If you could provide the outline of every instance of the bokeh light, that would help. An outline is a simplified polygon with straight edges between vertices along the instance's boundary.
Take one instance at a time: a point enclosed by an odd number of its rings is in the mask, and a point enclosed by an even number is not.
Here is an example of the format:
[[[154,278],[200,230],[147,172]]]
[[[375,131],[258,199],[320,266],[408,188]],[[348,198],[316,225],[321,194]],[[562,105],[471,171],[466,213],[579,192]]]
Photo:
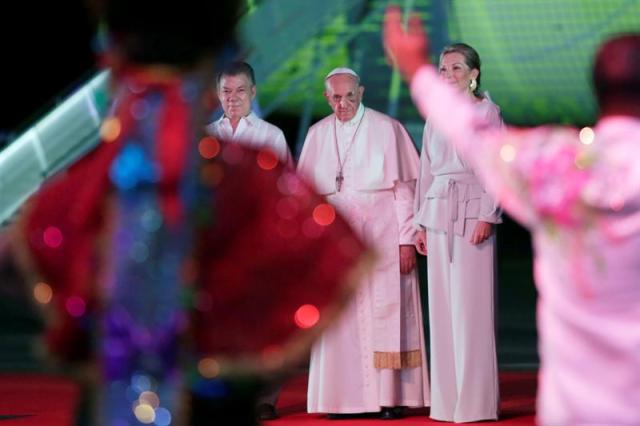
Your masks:
[[[49,226],[44,230],[43,235],[43,240],[46,246],[53,248],[57,248],[61,246],[63,242],[63,235],[59,228],[53,226]]]
[[[507,163],[511,162],[515,159],[516,155],[516,150],[514,146],[510,144],[504,144],[501,148],[499,154],[502,160]]]
[[[288,172],[284,172],[277,180],[277,186],[279,191],[284,195],[288,195],[295,194],[301,191],[302,185],[298,177],[293,173]]]
[[[151,158],[147,154],[142,146],[134,143],[123,148],[111,165],[109,172],[109,176],[113,184],[118,188],[122,190],[129,190],[140,184],[144,184],[150,182],[157,182],[159,175],[158,168]]]
[[[142,404],[146,404],[152,406],[154,409],[159,407],[160,405],[160,400],[158,396],[155,392],[149,391],[145,391],[140,394],[140,395],[138,399],[141,405]]]
[[[267,149],[262,149],[258,154],[256,160],[259,167],[264,170],[271,170],[275,168],[278,163],[278,159],[276,155],[271,150]]]
[[[140,263],[144,262],[148,259],[149,255],[149,250],[147,244],[141,241],[137,241],[131,246],[130,253],[131,258],[135,261]]]
[[[331,224],[335,219],[336,215],[335,210],[331,205],[326,203],[322,203],[315,207],[313,211],[313,218],[316,223],[323,226],[327,226]]]
[[[34,286],[33,293],[34,297],[37,302],[43,304],[47,304],[51,302],[53,295],[53,291],[51,287],[47,284],[43,282],[39,282]]]
[[[100,130],[100,135],[103,141],[108,143],[116,140],[119,136],[121,132],[121,124],[120,120],[116,117],[107,117],[102,123]]]
[[[154,423],[156,426],[168,426],[171,424],[172,418],[171,413],[166,408],[160,407],[155,410],[155,418],[156,416]]]
[[[138,421],[144,424],[150,424],[154,422],[156,416],[155,411],[153,407],[147,404],[139,404],[133,409],[135,417]]]
[[[317,324],[320,318],[320,313],[317,307],[310,304],[306,304],[299,307],[295,313],[294,318],[296,325],[300,328],[307,329],[312,327]]]
[[[158,230],[161,226],[163,221],[162,215],[154,208],[150,208],[145,210],[141,218],[141,224],[144,229],[149,232],[153,232]]]
[[[220,365],[215,359],[211,358],[202,358],[198,363],[198,371],[200,375],[206,378],[210,379],[214,378],[218,376],[220,372]]]
[[[140,393],[150,390],[152,385],[150,378],[148,376],[141,374],[137,374],[132,377],[131,383],[133,388],[135,392]]]
[[[593,158],[586,152],[582,152],[577,154],[574,160],[574,162],[575,166],[579,169],[584,169],[588,167],[593,162]]]
[[[592,128],[588,127],[585,127],[580,130],[579,135],[580,140],[582,144],[587,145],[589,145],[593,143],[595,138],[595,134]]]
[[[67,311],[71,316],[75,317],[79,317],[83,315],[86,311],[86,305],[85,301],[81,298],[77,296],[71,296],[66,300],[65,307]]]
[[[205,137],[200,140],[198,147],[199,152],[202,157],[206,159],[211,159],[216,157],[220,151],[220,144],[215,138],[209,137]]]

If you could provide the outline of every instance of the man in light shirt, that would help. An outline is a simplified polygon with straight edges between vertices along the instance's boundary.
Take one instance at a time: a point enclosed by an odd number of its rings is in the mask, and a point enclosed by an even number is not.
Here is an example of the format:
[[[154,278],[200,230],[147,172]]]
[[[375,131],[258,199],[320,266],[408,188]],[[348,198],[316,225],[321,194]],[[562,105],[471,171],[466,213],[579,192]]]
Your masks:
[[[217,94],[224,113],[222,117],[207,126],[206,130],[209,135],[228,142],[239,142],[247,146],[259,149],[267,147],[273,151],[283,163],[292,164],[292,158],[283,133],[279,128],[259,118],[252,110],[252,102],[257,95],[254,71],[250,65],[244,62],[234,62],[222,70],[217,77]]]
[[[311,413],[328,413],[330,418],[340,418],[367,412],[379,412],[383,420],[400,416],[402,406],[421,407],[429,405],[429,392],[418,282],[415,265],[413,210],[415,184],[419,168],[418,154],[407,132],[397,120],[364,106],[361,101],[364,89],[357,74],[349,68],[336,68],[325,77],[325,96],[334,113],[324,118],[309,129],[297,167],[337,209],[357,233],[376,250],[377,260],[375,266],[362,278],[356,294],[339,320],[314,344],[311,355],[307,409]]]
[[[257,93],[253,68],[247,62],[233,62],[222,70],[217,76],[217,94],[224,113],[222,117],[207,126],[206,130],[208,134],[218,139],[232,143],[236,142],[257,149],[268,148],[274,152],[283,164],[293,165],[293,160],[284,135],[280,128],[261,119],[252,110],[252,102],[255,98]],[[278,383],[261,395],[257,406],[258,415],[261,420],[268,420],[277,418],[277,413],[275,408],[281,387]]]

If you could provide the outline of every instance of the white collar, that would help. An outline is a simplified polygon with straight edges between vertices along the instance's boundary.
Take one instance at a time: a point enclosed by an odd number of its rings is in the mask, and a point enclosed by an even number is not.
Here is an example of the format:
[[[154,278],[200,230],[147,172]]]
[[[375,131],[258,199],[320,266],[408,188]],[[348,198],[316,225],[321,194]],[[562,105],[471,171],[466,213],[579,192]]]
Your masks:
[[[258,119],[258,118],[253,111],[249,111],[251,112],[249,114],[245,116],[240,118],[240,121],[245,120],[249,126],[255,124]],[[224,113],[217,122],[221,124],[222,123],[223,123],[225,119],[230,125],[230,120]]]
[[[356,113],[353,118],[346,122],[339,121],[336,116],[336,123],[341,127],[352,127],[357,125],[364,115],[365,109],[365,108],[362,102],[361,102]]]

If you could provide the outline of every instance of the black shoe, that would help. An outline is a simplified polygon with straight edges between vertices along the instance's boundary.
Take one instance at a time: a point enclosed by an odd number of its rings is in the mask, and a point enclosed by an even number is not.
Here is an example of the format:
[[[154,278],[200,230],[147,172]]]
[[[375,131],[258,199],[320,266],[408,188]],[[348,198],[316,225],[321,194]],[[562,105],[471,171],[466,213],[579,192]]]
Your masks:
[[[273,405],[267,403],[263,403],[258,405],[257,409],[258,419],[261,420],[273,420],[278,418],[278,415]]]
[[[398,419],[399,418],[404,418],[406,414],[406,411],[407,407],[405,406],[397,406],[392,408]]]
[[[329,413],[328,412],[327,417],[329,420],[337,420],[346,418],[344,414],[334,413]]]
[[[359,414],[343,413],[328,413],[326,417],[330,420],[340,420],[357,418]]]
[[[404,417],[404,407],[383,407],[380,413],[380,419],[385,420],[392,420],[399,419]]]

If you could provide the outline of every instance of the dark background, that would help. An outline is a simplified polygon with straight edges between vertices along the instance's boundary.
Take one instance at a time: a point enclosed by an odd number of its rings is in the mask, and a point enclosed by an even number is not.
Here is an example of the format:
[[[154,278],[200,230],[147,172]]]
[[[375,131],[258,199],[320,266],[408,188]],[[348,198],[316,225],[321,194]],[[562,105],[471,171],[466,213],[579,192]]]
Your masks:
[[[0,50],[2,57],[2,75],[0,79],[2,100],[2,114],[0,114],[0,147],[8,139],[16,136],[30,124],[54,105],[58,99],[73,91],[74,87],[82,82],[94,68],[95,58],[91,47],[94,31],[94,26],[85,4],[82,0],[65,0],[36,2],[27,1],[13,2],[2,2],[0,9],[2,24],[0,31]]]

